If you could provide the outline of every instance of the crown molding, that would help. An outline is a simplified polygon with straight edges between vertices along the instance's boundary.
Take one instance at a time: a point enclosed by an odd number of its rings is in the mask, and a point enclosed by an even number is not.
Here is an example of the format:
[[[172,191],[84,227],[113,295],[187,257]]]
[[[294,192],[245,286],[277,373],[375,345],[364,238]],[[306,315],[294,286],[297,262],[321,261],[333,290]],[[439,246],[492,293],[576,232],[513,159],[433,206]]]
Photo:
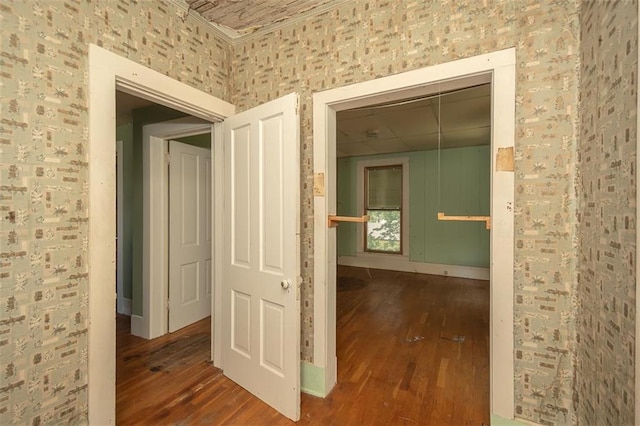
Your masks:
[[[335,0],[324,4],[294,16],[286,18],[280,21],[255,30],[254,32],[246,33],[242,33],[236,40],[235,38],[233,44],[243,41],[259,37],[289,26],[293,25],[309,18],[320,15],[337,8],[342,5],[351,1],[352,0]]]
[[[234,44],[234,40],[240,37],[240,34],[236,31],[230,28],[217,24],[215,24],[207,20],[199,14],[191,10],[189,4],[184,0],[165,0],[169,3],[173,5],[180,10],[177,14],[180,19],[184,22],[186,21],[187,17],[190,17],[198,22],[207,26],[215,32],[217,36],[232,45]]]
[[[184,0],[165,0],[182,11],[177,14],[184,22],[188,16],[199,22],[206,25],[216,33],[222,39],[232,45],[269,34],[280,29],[293,25],[311,17],[320,15],[336,8],[350,1],[351,0],[339,0],[331,1],[302,13],[284,19],[278,22],[258,28],[252,29],[248,29],[244,32],[240,32],[220,24],[210,22],[200,15],[190,9],[189,4]]]

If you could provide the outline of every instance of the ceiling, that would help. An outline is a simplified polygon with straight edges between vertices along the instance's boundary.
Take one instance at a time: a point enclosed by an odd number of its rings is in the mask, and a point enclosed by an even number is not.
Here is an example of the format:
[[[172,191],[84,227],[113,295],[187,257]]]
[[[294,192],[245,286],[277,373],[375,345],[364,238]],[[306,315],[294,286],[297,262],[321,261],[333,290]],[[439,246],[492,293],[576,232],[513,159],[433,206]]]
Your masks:
[[[398,102],[391,105],[383,105],[343,111],[337,113],[337,156],[342,157],[437,149],[439,143],[442,148],[448,148],[485,145],[490,144],[491,98],[491,84],[477,86],[427,98]]]
[[[491,90],[489,83],[482,85],[430,97],[397,102],[390,105],[378,105],[337,112],[337,157],[343,157],[438,149],[438,142],[442,148],[448,148],[483,145],[490,144]],[[116,125],[130,123],[133,109],[146,107],[154,103],[117,90],[116,95]]]
[[[118,126],[132,122],[132,110],[145,107],[155,104],[153,102],[117,90],[116,93],[116,125]]]
[[[224,32],[233,37],[240,37],[291,19],[295,17],[298,18],[308,13],[317,13],[322,9],[326,9],[344,2],[344,0],[254,0],[250,1],[242,0],[184,0],[188,6],[188,10],[196,13],[211,23],[229,31]]]

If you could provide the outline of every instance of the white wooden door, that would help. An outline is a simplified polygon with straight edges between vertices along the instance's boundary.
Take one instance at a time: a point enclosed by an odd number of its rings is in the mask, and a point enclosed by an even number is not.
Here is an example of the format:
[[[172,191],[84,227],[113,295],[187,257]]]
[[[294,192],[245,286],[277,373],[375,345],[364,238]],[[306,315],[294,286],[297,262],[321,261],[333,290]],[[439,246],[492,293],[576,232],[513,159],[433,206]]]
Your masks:
[[[170,170],[169,177],[169,332],[173,332],[206,317],[211,315],[211,238],[212,234],[211,221],[211,157],[210,150],[174,141],[169,141]]]
[[[224,239],[222,299],[223,312],[222,351],[224,374],[289,418],[298,421],[300,413],[299,366],[300,362],[299,247],[299,127],[297,94],[291,94],[227,119],[224,125]]]

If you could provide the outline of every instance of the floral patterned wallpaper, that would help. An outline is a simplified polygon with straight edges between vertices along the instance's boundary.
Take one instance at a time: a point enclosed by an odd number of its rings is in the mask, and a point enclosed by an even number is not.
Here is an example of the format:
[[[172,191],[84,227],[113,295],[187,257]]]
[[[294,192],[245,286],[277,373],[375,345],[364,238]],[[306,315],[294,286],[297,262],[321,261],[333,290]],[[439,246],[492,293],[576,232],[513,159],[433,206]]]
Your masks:
[[[634,425],[635,332],[636,232],[637,81],[638,59],[638,5],[636,1],[604,2],[595,0],[583,3],[581,13],[581,124],[579,158],[580,230],[578,297],[580,306],[577,324],[576,379],[575,398],[579,425]]]
[[[182,10],[163,0],[0,0],[0,375],[0,424],[51,424],[87,422],[87,293],[89,276],[87,267],[88,221],[87,169],[100,165],[87,164],[88,89],[87,68],[89,43],[93,43],[224,99],[229,99],[230,47],[205,24],[188,17],[183,21]]]

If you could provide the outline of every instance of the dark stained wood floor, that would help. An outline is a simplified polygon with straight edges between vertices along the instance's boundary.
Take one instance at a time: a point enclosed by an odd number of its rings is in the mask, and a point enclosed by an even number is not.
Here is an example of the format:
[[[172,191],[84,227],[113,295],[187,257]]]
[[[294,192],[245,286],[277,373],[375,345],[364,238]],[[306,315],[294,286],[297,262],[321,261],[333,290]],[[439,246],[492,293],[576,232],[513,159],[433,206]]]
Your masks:
[[[483,281],[357,268],[339,267],[337,314],[338,383],[330,395],[324,399],[302,394],[300,425],[367,425],[371,424],[416,425],[489,425],[489,282]],[[251,425],[285,425],[294,424],[225,377],[210,362],[209,318],[169,335],[149,341],[131,336],[129,317],[117,316],[117,423],[121,425],[207,425],[228,424]]]

